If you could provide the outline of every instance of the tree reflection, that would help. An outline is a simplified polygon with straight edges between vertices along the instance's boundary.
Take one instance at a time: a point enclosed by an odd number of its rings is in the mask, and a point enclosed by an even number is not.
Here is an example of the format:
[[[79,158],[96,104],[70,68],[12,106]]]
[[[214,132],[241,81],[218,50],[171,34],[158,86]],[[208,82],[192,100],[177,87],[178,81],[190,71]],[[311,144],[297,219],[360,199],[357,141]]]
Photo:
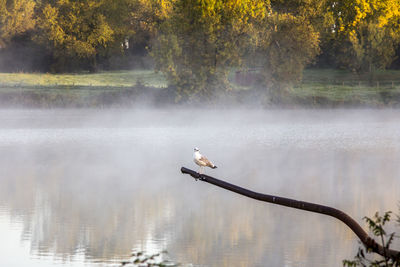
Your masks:
[[[0,168],[3,174],[0,181],[0,206],[5,207],[13,221],[22,221],[23,228],[22,238],[30,240],[32,255],[53,255],[66,261],[82,253],[87,261],[111,262],[129,258],[132,248],[152,254],[167,250],[174,261],[217,266],[262,266],[267,263],[272,266],[325,266],[352,256],[358,245],[356,238],[344,225],[332,218],[262,203],[184,177],[179,173],[180,163],[184,161],[186,150],[184,146],[165,146],[160,150],[158,145],[132,143],[107,145],[101,144],[83,146],[80,142],[47,146],[3,147]],[[400,172],[397,162],[400,153],[394,149],[378,149],[374,150],[342,149],[324,150],[305,148],[280,149],[260,147],[243,145],[240,149],[225,147],[223,152],[212,151],[213,157],[223,163],[221,178],[257,191],[315,202],[336,207],[343,210],[360,222],[363,216],[383,209],[395,210],[400,186],[397,176]],[[392,186],[381,186],[383,182]]]

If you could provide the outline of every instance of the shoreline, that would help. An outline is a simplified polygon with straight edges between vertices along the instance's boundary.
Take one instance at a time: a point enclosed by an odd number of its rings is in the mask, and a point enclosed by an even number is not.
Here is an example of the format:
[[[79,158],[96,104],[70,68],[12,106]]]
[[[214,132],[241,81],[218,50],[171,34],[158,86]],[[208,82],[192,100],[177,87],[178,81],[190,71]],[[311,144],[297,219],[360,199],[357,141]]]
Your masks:
[[[247,108],[260,107],[268,109],[281,108],[295,109],[334,108],[400,108],[400,71],[391,70],[378,72],[375,76],[377,80],[373,82],[369,81],[370,76],[366,75],[362,76],[340,70],[330,69],[308,69],[304,71],[303,81],[299,84],[279,93],[277,98],[268,93],[269,89],[248,81],[247,85],[238,83],[232,76],[229,80],[232,87],[231,91],[220,92],[204,101],[192,99],[183,103],[176,103],[174,89],[167,86],[167,82],[162,74],[149,69],[147,70],[112,71],[92,74],[85,73],[65,74],[30,73],[0,73],[0,107],[11,108],[97,108],[134,107],[142,105],[161,106],[174,106],[225,107],[234,106]]]
[[[348,97],[350,98],[333,100],[323,96],[312,95],[304,96],[288,95],[279,101],[272,102],[266,93],[261,93],[255,89],[246,90],[246,92],[234,91],[225,93],[223,97],[216,97],[211,100],[203,101],[191,101],[184,103],[176,103],[170,88],[159,88],[139,86],[133,87],[107,88],[99,87],[94,88],[88,87],[81,89],[61,89],[49,88],[45,89],[23,88],[0,88],[0,107],[5,108],[110,108],[117,107],[126,108],[144,105],[155,106],[176,106],[221,107],[228,107],[233,106],[246,108],[259,107],[267,109],[281,108],[296,109],[311,109],[318,108],[322,109],[351,108],[396,108],[400,107],[400,93],[395,92],[368,98]]]

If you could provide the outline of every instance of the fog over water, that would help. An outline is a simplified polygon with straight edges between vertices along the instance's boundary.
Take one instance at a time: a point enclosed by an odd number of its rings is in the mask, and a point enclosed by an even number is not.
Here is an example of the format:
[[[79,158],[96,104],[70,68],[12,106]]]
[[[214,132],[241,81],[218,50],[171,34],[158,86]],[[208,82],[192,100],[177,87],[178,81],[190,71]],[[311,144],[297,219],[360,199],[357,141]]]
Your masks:
[[[256,201],[193,179],[179,172],[182,166],[198,170],[191,158],[195,146],[219,167],[214,170],[206,169],[207,174],[259,192],[313,202],[338,208],[351,216],[363,226],[362,217],[389,210],[399,213],[400,187],[400,111],[392,110],[238,110],[164,109],[112,110],[0,110],[0,236],[0,266],[83,266],[115,264],[128,257],[133,249],[154,253],[166,250],[173,261],[196,266],[342,266],[342,259],[352,259],[359,245],[357,238],[344,224],[333,218]],[[388,227],[400,233],[399,227]],[[394,246],[400,248],[399,241]]]

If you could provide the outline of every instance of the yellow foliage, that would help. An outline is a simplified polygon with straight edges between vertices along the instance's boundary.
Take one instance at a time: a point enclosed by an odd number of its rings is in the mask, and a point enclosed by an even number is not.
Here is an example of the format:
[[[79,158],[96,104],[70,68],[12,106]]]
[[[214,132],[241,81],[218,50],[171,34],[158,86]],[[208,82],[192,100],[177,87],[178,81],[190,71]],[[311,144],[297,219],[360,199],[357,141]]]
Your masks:
[[[366,70],[370,71],[375,68],[385,68],[393,61],[395,52],[396,46],[400,40],[399,32],[400,32],[400,0],[357,0],[355,1],[345,0],[340,2],[334,8],[337,19],[335,23],[338,27],[337,38],[340,40],[348,41],[350,47],[343,46],[338,57],[340,62],[354,70]]]
[[[8,5],[6,0],[0,0],[0,43],[7,43],[13,36],[22,34],[26,32],[35,28],[36,23],[35,16],[35,12],[36,2],[32,0],[16,0],[10,1]]]
[[[105,48],[114,41],[114,32],[107,19],[103,14],[106,2],[94,0],[84,1],[59,0],[52,4],[47,4],[42,11],[40,27],[42,29],[45,38],[41,38],[42,42],[46,42],[50,41],[56,50],[65,50],[68,54],[77,56],[81,58],[89,58],[95,56],[100,50]]]

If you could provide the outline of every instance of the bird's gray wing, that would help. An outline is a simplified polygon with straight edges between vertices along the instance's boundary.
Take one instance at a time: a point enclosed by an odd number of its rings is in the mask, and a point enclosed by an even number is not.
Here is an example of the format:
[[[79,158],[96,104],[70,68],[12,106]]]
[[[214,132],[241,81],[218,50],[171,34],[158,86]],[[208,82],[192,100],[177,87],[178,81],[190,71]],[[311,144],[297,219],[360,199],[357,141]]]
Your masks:
[[[212,167],[215,165],[204,156],[201,156],[200,161],[204,162],[206,165],[206,166],[211,167]]]

